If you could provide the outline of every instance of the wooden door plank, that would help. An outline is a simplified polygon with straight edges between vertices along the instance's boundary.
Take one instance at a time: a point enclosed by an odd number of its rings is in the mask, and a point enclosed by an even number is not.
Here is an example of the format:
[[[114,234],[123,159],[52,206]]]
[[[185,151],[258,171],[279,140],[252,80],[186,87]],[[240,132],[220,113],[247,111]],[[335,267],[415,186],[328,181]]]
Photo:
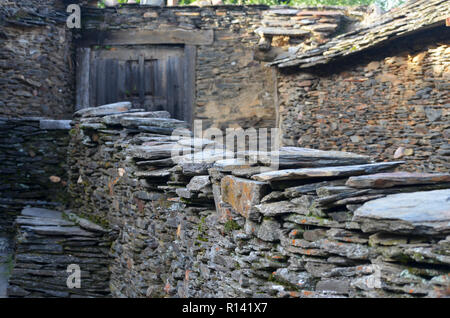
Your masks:
[[[144,56],[142,55],[140,56],[139,57],[139,93],[140,107],[145,108],[145,63]]]
[[[91,51],[90,61],[90,72],[89,70],[90,77],[89,82],[90,80],[89,94],[90,106],[93,107],[98,106],[97,103],[97,80],[98,66],[96,53],[95,51]]]
[[[90,48],[77,48],[76,67],[76,100],[75,111],[85,108],[90,106],[89,90],[90,68]]]
[[[126,74],[127,76],[126,67],[126,62],[122,61],[117,61],[117,67],[118,71],[117,80],[117,99],[120,101],[126,101]]]
[[[100,59],[98,60],[97,61],[97,88],[96,93],[97,91],[97,97],[96,106],[100,106],[106,104],[105,82],[106,75],[105,71],[105,67],[106,61],[101,59]]]

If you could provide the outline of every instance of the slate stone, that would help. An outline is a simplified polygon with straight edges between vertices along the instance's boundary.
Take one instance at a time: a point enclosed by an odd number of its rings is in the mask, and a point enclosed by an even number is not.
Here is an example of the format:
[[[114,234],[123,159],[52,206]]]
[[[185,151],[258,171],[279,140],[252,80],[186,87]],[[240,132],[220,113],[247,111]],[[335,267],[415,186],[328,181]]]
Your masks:
[[[387,162],[385,163],[379,163],[363,165],[355,165],[318,168],[291,169],[268,172],[253,176],[252,179],[260,181],[267,181],[274,182],[272,181],[292,180],[309,179],[329,177],[341,177],[350,176],[373,173],[378,171],[390,169],[395,167],[405,162]]]
[[[138,117],[124,117],[120,119],[121,125],[125,127],[132,127],[136,128],[142,126],[150,127],[165,128],[186,128],[188,127],[186,122],[175,119],[169,118],[160,118]]]
[[[132,104],[129,102],[119,102],[117,103],[109,104],[96,107],[85,108],[78,111],[74,113],[74,117],[87,117],[104,116],[112,114],[124,112],[128,111],[132,108]]]
[[[128,112],[117,114],[105,116],[102,119],[103,123],[104,123],[108,125],[117,125],[121,124],[121,120],[126,117],[127,118],[144,118],[142,117],[149,118],[170,118],[170,114],[166,111],[156,111],[154,112]]]
[[[197,176],[193,177],[187,186],[187,189],[190,191],[200,191],[204,190],[211,185],[210,177],[208,176]]]
[[[316,288],[317,291],[330,291],[342,294],[348,294],[349,292],[350,286],[350,282],[346,280],[326,279],[328,280],[322,280],[317,283]]]
[[[264,219],[258,229],[256,233],[256,236],[260,239],[264,241],[273,242],[279,241],[280,235],[279,231],[281,227],[279,222],[276,221],[272,219]]]
[[[38,234],[44,235],[57,236],[72,236],[91,237],[95,235],[91,233],[74,226],[70,227],[66,226],[24,226],[23,228],[34,232]]]
[[[383,198],[367,202],[354,212],[353,221],[360,222],[363,232],[371,232],[382,231],[394,233],[409,233],[421,235],[442,235],[450,233],[450,189],[397,194],[387,196]]]
[[[423,184],[434,184],[450,182],[450,174],[436,173],[422,173],[400,172],[394,172],[392,173],[384,173],[362,176],[350,177],[346,183],[347,186],[355,188],[388,188],[396,186],[418,185]]]
[[[47,209],[41,208],[29,207],[25,207],[22,211],[22,215],[24,216],[40,218],[63,219],[62,218],[62,212]]]
[[[308,214],[308,210],[291,202],[287,201],[277,201],[279,202],[265,203],[254,206],[256,210],[265,216],[274,216],[284,214],[294,213],[301,214]]]
[[[152,146],[133,146],[129,147],[126,151],[128,155],[134,158],[146,160],[157,160],[170,158],[172,156],[172,152],[175,149],[182,151],[190,151],[190,148],[184,148],[184,149],[176,147],[176,144],[172,143],[171,144],[167,144]]]
[[[58,219],[39,217],[41,218],[33,217],[18,217],[15,222],[19,225],[43,226],[73,226],[73,223],[71,222],[66,221],[62,219]]]
[[[136,177],[155,178],[163,178],[168,177],[172,174],[166,169],[158,169],[160,170],[142,171],[137,171],[134,173]]]
[[[348,152],[334,151],[326,151],[307,148],[295,147],[282,147],[277,151],[273,152],[266,157],[271,158],[274,156],[278,156],[279,166],[285,168],[292,167],[302,167],[309,168],[316,167],[339,166],[350,165],[365,164],[370,162],[370,157],[363,155],[356,154]],[[263,162],[264,163],[271,163],[269,162]]]
[[[310,274],[306,272],[296,272],[290,271],[286,268],[280,268],[275,271],[274,275],[277,279],[281,281],[289,284],[297,289],[304,289],[308,290],[310,289],[314,289],[314,277]]]
[[[249,218],[254,212],[254,208],[269,191],[269,187],[267,183],[240,178],[232,176],[226,176],[221,181],[221,193],[223,202],[230,204],[236,212],[247,218]]]
[[[70,130],[71,128],[71,120],[57,120],[44,119],[40,120],[40,129],[51,130]]]

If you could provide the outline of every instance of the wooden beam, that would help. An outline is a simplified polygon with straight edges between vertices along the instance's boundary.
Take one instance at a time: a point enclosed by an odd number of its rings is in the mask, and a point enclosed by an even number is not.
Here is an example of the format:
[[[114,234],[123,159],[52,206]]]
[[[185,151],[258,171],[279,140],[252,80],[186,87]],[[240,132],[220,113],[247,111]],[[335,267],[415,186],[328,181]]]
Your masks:
[[[82,32],[82,36],[76,43],[78,47],[85,47],[97,45],[128,45],[151,44],[176,44],[199,45],[209,45],[213,43],[214,37],[214,30],[191,30],[175,29],[173,30],[137,30],[115,31],[85,30]]]

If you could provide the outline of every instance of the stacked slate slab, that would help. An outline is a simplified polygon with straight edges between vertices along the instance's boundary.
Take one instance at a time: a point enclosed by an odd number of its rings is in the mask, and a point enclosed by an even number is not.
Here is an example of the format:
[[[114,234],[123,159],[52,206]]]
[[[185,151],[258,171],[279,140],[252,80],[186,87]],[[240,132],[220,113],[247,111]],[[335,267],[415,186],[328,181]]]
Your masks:
[[[69,211],[65,213],[59,211],[32,207],[25,207],[16,221],[17,229],[16,245],[14,259],[14,267],[9,278],[8,297],[62,297],[66,298],[81,297],[106,297],[110,294],[109,287],[109,275],[108,266],[110,262],[109,251],[111,240],[110,233],[102,227],[86,219],[80,218]],[[73,288],[68,282],[76,283],[69,276],[74,272],[68,267],[72,265],[78,265],[80,270],[80,287]]]
[[[450,12],[447,1],[443,0],[418,0],[409,2],[397,8],[377,17],[370,26],[362,25],[351,31],[337,36],[330,41],[318,46],[302,51],[296,51],[288,56],[282,55],[276,58],[272,65],[276,65],[281,68],[295,66],[301,68],[308,68],[334,61],[346,56],[350,56],[372,48],[379,47],[379,46],[402,36],[411,35],[421,30],[438,26],[443,26],[447,17]]]
[[[214,141],[192,137],[188,130],[178,134],[173,131],[187,127],[186,123],[170,119],[168,113],[133,110],[127,102],[83,111],[76,114],[69,153],[71,205],[74,211],[81,211],[120,233],[111,246],[110,284],[112,297],[432,297],[445,296],[449,283],[450,264],[449,245],[449,210],[450,182],[448,174],[423,174],[400,172],[402,162],[373,162],[369,157],[351,153],[287,147],[259,156],[252,152],[229,153]]]
[[[222,190],[219,204],[225,214],[229,208],[246,218],[245,234],[252,234],[262,241],[269,242],[285,261],[274,270],[272,279],[280,283],[278,296],[321,297],[375,297],[438,296],[449,287],[450,259],[449,241],[450,225],[450,175],[441,173],[432,174],[399,172],[383,172],[400,166],[402,162],[371,163],[369,158],[336,152],[317,152],[316,159],[311,161],[304,149],[289,148],[290,153],[297,151],[296,159],[300,168],[283,169],[254,174],[246,179],[228,174],[219,178]],[[334,159],[333,166],[328,162],[321,166],[320,161],[328,157]],[[347,160],[352,157],[365,163],[352,164]],[[280,164],[284,161],[283,147],[280,152]],[[243,189],[253,189],[250,193]],[[308,160],[301,160],[304,155]]]

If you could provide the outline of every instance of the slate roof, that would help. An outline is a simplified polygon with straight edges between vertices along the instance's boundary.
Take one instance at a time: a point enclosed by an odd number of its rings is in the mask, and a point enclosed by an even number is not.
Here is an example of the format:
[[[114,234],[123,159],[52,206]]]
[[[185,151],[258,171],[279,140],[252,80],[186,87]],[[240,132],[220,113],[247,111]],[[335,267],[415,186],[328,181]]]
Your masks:
[[[348,56],[396,39],[409,35],[428,28],[445,25],[445,19],[450,17],[450,0],[416,0],[409,2],[378,17],[370,26],[362,27],[356,30],[337,36],[330,41],[320,46],[310,50],[296,53],[287,56],[277,58],[269,65],[275,65],[280,68],[291,67],[307,68],[328,63],[341,57]],[[450,38],[450,26],[448,32]]]

